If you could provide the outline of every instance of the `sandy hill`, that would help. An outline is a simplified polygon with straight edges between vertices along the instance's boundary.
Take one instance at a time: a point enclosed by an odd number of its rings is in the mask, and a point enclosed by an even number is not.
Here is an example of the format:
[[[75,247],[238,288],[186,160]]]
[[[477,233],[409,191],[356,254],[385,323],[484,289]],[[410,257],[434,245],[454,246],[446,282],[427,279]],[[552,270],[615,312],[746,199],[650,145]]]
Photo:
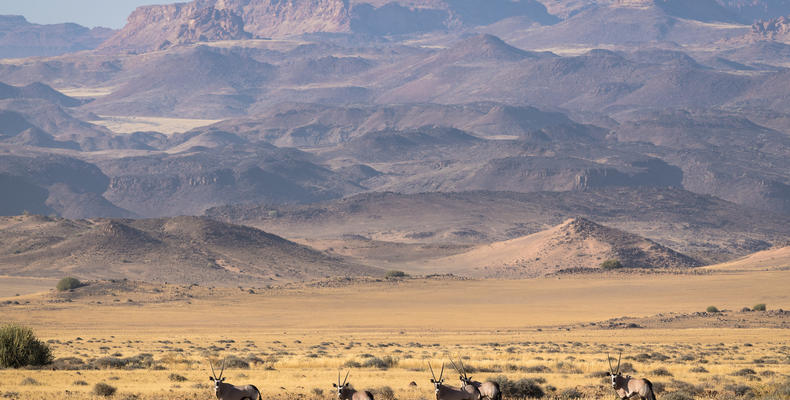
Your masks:
[[[75,276],[81,279],[114,279],[125,278],[148,281],[209,284],[224,286],[263,284],[320,279],[337,276],[378,275],[378,269],[352,265],[309,248],[257,229],[224,223],[204,218],[190,217],[138,220],[111,219],[75,220],[35,216],[0,217],[0,274],[49,277]]]
[[[467,272],[477,276],[516,277],[533,277],[571,268],[600,268],[602,262],[612,259],[619,260],[624,267],[639,268],[685,268],[696,267],[700,265],[696,260],[642,237],[620,230],[601,225],[581,217],[577,217],[545,231],[511,240],[480,246],[468,252],[429,262],[431,266],[441,269],[452,267],[454,272]]]
[[[738,259],[723,263],[705,267],[706,270],[725,271],[763,270],[790,269],[790,246],[785,246],[766,250],[754,253]]]

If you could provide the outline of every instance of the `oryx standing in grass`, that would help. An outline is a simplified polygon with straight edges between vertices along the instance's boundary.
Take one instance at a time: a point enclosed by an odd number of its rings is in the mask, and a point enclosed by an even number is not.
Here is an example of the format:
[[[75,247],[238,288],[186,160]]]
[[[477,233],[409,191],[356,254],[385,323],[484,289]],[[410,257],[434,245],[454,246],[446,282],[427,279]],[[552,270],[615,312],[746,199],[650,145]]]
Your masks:
[[[348,371],[342,383],[340,381],[340,371],[338,371],[338,380],[337,384],[333,383],[333,387],[337,388],[337,400],[374,400],[373,395],[368,391],[358,391],[352,388],[347,381],[350,371]]]
[[[261,400],[261,395],[258,389],[254,385],[236,386],[224,382],[225,378],[223,376],[225,365],[225,359],[223,361],[219,377],[217,377],[212,364],[209,359],[212,375],[210,379],[215,385],[215,393],[218,400]]]
[[[622,376],[620,370],[621,352],[618,358],[618,362],[616,370],[612,368],[611,359],[607,352],[607,360],[609,364],[609,375],[611,378],[612,387],[621,399],[625,400],[637,395],[639,396],[641,400],[656,400],[652,384],[649,380],[633,378],[630,376]]]
[[[444,362],[442,366],[439,379],[437,380],[429,362],[428,365],[432,375],[431,383],[433,383],[435,387],[435,392],[436,400],[480,400],[481,398],[480,392],[475,386],[468,385],[460,389],[458,389],[443,384],[443,378]]]
[[[472,380],[472,377],[468,376],[463,365],[461,357],[459,359],[460,370],[451,359],[451,362],[453,366],[459,374],[459,378],[464,386],[471,386],[476,388],[480,392],[481,398],[489,400],[501,400],[501,391],[498,383],[490,381],[482,382]]]

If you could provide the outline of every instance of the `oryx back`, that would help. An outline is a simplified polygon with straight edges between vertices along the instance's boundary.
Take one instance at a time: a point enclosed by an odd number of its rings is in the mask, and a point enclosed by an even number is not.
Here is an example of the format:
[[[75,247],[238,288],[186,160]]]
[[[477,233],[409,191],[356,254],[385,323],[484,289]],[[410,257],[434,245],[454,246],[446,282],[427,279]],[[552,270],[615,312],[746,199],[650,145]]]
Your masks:
[[[498,383],[490,381],[486,381],[481,383],[475,382],[480,392],[482,398],[490,400],[501,400],[501,392]]]

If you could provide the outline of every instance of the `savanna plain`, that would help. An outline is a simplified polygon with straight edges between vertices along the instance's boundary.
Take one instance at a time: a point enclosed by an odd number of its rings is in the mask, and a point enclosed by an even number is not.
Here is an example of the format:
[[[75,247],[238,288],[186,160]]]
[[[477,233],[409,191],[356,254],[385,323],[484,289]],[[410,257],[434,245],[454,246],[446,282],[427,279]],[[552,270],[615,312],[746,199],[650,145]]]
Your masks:
[[[213,399],[210,362],[218,372],[224,361],[228,383],[257,385],[265,398],[319,399],[336,397],[332,385],[342,372],[356,388],[370,390],[377,399],[432,399],[429,362],[438,376],[443,366],[447,384],[456,385],[458,375],[449,361],[462,359],[467,372],[476,379],[496,379],[508,398],[610,398],[615,395],[607,381],[607,353],[614,365],[622,352],[622,372],[651,379],[659,399],[729,398],[787,398],[790,372],[790,311],[790,294],[787,290],[790,270],[715,270],[699,273],[597,273],[518,280],[470,280],[446,276],[353,280],[341,279],[332,284],[226,288],[201,285],[152,284],[128,281],[96,281],[72,291],[60,292],[48,289],[53,282],[35,279],[22,285],[19,278],[2,278],[3,286],[27,290],[1,299],[3,322],[16,322],[29,326],[54,349],[55,363],[43,369],[0,370],[1,397],[24,399],[67,399],[100,398],[93,390],[98,382],[117,388],[116,399]],[[757,303],[767,303],[767,311],[748,311]],[[720,312],[705,312],[713,304]]]

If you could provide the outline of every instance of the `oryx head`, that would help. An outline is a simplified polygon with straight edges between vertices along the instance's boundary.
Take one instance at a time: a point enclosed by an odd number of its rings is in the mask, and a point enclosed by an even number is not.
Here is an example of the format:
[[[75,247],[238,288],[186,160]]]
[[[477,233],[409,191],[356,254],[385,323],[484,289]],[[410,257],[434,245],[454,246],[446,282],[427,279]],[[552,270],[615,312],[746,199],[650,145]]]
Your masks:
[[[333,387],[335,387],[337,391],[337,398],[339,399],[343,399],[344,397],[344,391],[348,390],[350,386],[348,382],[347,383],[347,379],[350,373],[350,369],[344,378],[342,383],[341,384],[340,377],[341,373],[342,372],[338,371],[338,381],[337,383],[333,383]]]
[[[616,368],[612,368],[611,358],[607,352],[607,360],[609,364],[609,371],[608,375],[610,376],[613,389],[617,389],[621,386],[622,376],[620,369],[620,365],[622,352],[619,353],[617,366]]]
[[[461,358],[459,356],[459,363],[461,368],[459,369],[457,365],[451,360],[451,362],[453,366],[459,374],[459,378],[461,382],[465,385],[472,385],[472,377],[467,375],[466,371]]]
[[[442,365],[439,379],[436,379],[434,372],[429,362],[428,361],[428,365],[432,375],[431,383],[433,383],[435,387],[435,389],[438,393],[440,387],[443,383],[443,377],[444,363],[442,363]]]
[[[219,377],[217,377],[215,372],[213,366],[212,362],[209,360],[210,365],[211,369],[212,375],[210,379],[215,385],[215,391],[219,391],[220,389],[220,384],[224,382],[225,378],[222,376],[224,372],[225,362],[224,358],[223,360]]]

